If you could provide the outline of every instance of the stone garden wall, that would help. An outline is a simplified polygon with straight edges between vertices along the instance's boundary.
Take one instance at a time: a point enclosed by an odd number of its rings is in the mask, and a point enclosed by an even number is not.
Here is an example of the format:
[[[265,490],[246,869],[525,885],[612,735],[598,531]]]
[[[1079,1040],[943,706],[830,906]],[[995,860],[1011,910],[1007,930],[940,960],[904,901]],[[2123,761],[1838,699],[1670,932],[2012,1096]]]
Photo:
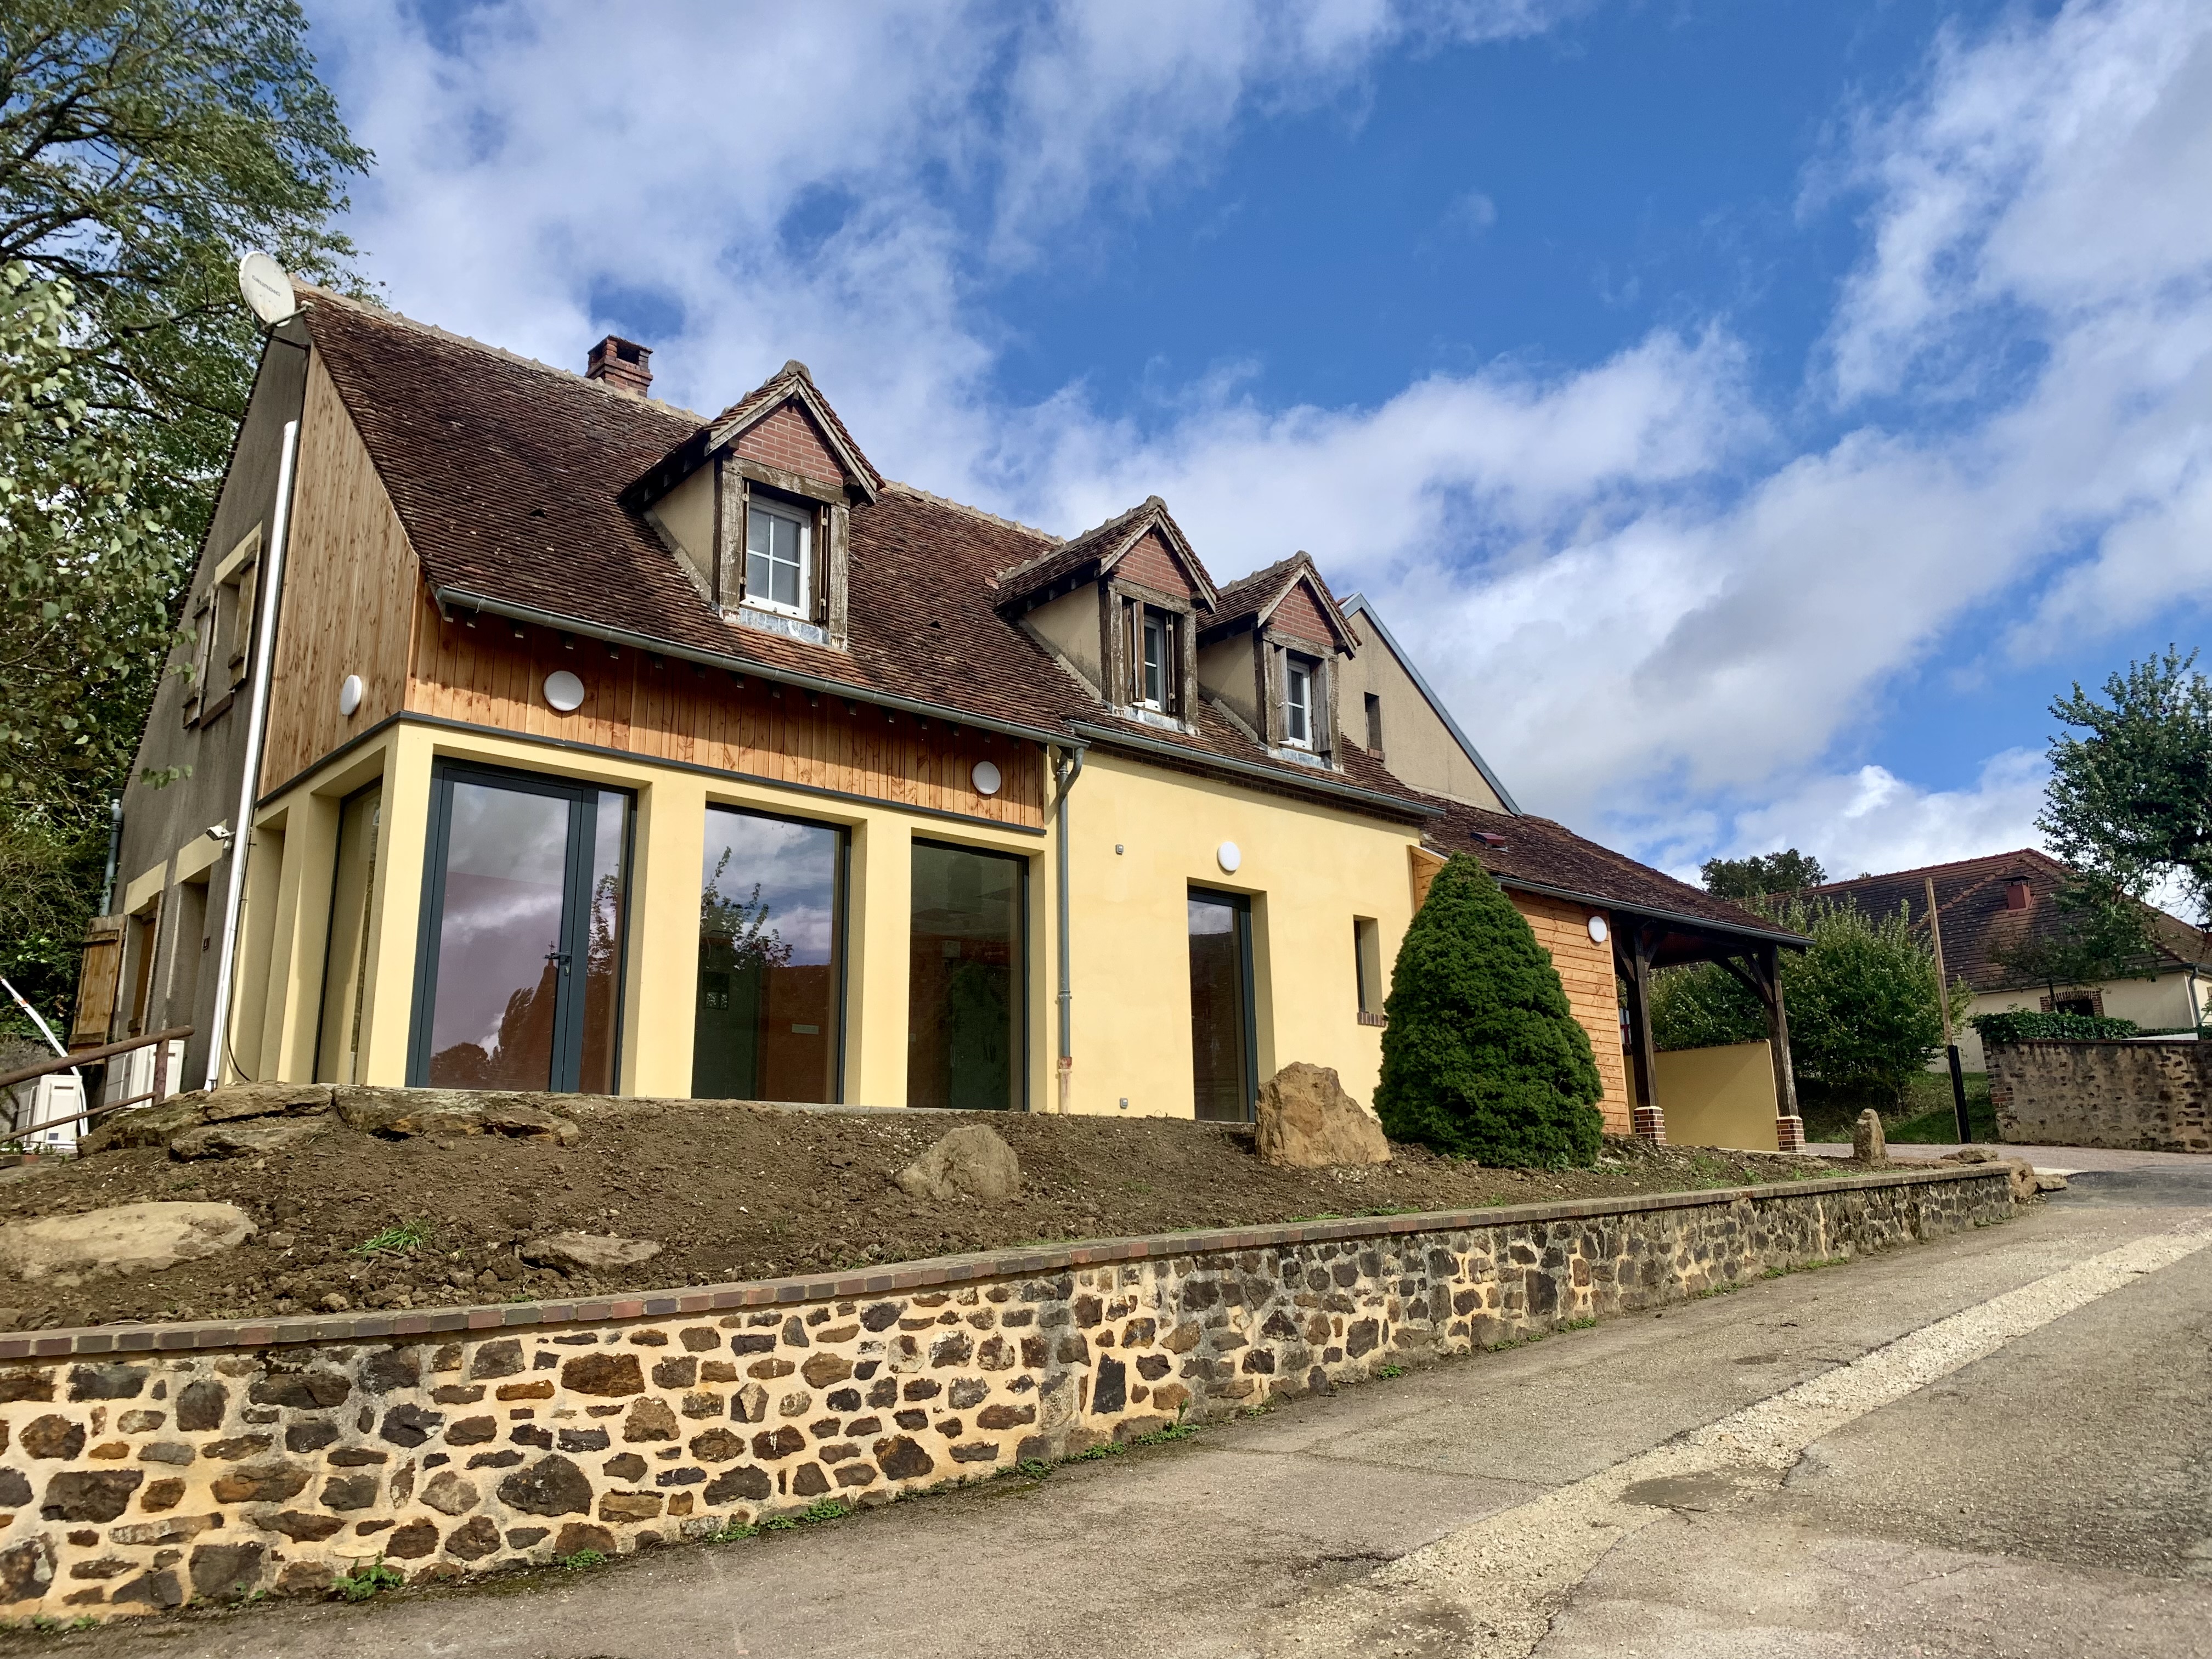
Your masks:
[[[2192,1042],[2109,1042],[2036,1041],[1984,1045],[1991,1099],[2002,1139],[2019,1143],[2212,1153],[2212,1043]]]
[[[1671,1303],[1774,1267],[1883,1249],[2010,1214],[2006,1171],[1971,1167],[1700,1193],[1109,1241],[1076,1248],[1000,1251],[836,1278],[713,1286],[661,1297],[192,1326],[116,1327],[0,1338],[0,1618],[106,1616],[270,1593],[324,1593],[338,1571],[378,1557],[414,1578],[453,1578],[592,1550],[611,1555],[840,1500],[864,1505],[1208,1414],[1368,1374],[1377,1365],[1462,1352],[1577,1318]]]

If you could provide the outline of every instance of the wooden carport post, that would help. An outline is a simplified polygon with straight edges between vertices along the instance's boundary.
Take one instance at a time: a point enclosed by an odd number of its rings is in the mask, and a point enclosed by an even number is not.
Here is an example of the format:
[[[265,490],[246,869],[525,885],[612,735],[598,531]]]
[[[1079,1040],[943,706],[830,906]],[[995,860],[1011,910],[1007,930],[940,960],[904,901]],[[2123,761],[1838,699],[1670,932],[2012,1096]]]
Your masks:
[[[1795,1090],[1784,997],[1779,971],[1780,945],[1769,942],[1759,952],[1759,972],[1765,987],[1762,997],[1768,1014],[1770,1049],[1776,1082],[1778,1150],[1785,1152],[1800,1152],[1805,1144],[1804,1127]]]
[[[1647,925],[1638,924],[1630,928],[1625,937],[1616,929],[1629,1002],[1634,1096],[1632,1104],[1632,1133],[1658,1145],[1665,1142],[1664,1114],[1656,1097],[1656,1050],[1650,1016],[1650,994],[1652,942]]]

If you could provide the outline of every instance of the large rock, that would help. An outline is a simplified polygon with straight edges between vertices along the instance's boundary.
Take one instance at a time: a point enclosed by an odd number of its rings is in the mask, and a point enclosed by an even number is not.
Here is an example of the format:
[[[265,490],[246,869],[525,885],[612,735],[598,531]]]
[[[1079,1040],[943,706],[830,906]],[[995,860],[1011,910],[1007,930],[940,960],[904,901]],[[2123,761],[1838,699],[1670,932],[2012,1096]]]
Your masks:
[[[1304,1062],[1291,1062],[1267,1081],[1258,1093],[1256,1146],[1262,1161],[1284,1167],[1310,1168],[1389,1163],[1392,1153],[1377,1118],[1344,1090],[1335,1070]]]
[[[155,1201],[116,1206],[76,1215],[14,1222],[0,1227],[0,1264],[25,1279],[54,1278],[59,1284],[74,1285],[93,1273],[155,1271],[237,1247],[255,1231],[254,1224],[241,1209],[229,1203]]]
[[[1887,1161],[1886,1139],[1880,1115],[1875,1109],[1870,1108],[1862,1111],[1855,1123],[1853,1133],[1853,1160],[1860,1164],[1877,1164]]]
[[[948,1133],[894,1177],[897,1186],[911,1196],[950,1202],[964,1199],[989,1201],[1011,1198],[1019,1192],[1021,1174],[1018,1158],[1010,1146],[993,1130],[982,1125],[966,1125]]]
[[[177,1132],[167,1140],[170,1158],[184,1161],[256,1157],[319,1134],[327,1126],[315,1116],[271,1115],[202,1124]]]
[[[489,1133],[572,1146],[581,1139],[574,1121],[550,1112],[537,1103],[544,1097],[465,1091],[341,1087],[334,1091],[334,1104],[348,1127],[391,1139],[424,1135],[469,1135]]]
[[[526,1241],[518,1247],[518,1253],[525,1262],[568,1272],[595,1272],[635,1267],[662,1252],[663,1246],[656,1242],[566,1231]]]
[[[77,1155],[82,1157],[109,1151],[166,1146],[173,1136],[200,1124],[199,1109],[208,1096],[197,1091],[153,1106],[127,1109],[77,1142]]]
[[[329,1085],[269,1083],[231,1085],[211,1091],[203,1097],[198,1113],[201,1123],[212,1124],[269,1117],[321,1115],[330,1112],[332,1091]]]

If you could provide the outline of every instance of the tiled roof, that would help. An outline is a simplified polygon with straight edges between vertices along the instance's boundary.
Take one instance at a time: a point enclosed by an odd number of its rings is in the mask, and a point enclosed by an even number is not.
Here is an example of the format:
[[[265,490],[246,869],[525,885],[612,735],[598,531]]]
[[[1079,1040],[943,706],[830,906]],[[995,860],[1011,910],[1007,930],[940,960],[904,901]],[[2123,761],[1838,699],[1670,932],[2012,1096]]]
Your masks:
[[[2014,988],[2029,982],[1994,959],[1993,952],[2008,952],[2027,939],[2055,937],[2062,927],[2063,913],[2053,900],[2072,874],[2066,865],[2036,848],[2023,848],[1996,854],[1828,884],[1811,890],[1809,896],[1844,901],[1873,915],[1893,915],[1905,909],[1916,927],[1926,927],[1926,882],[1935,880],[1946,971],[1984,993]],[[2200,931],[2160,910],[2150,913],[2159,972],[2177,971],[2205,956],[2206,941]],[[2027,880],[2030,902],[2025,910],[2008,908],[2008,889],[2016,878]]]
[[[306,325],[365,443],[434,590],[514,608],[823,682],[1047,733],[1066,733],[1079,719],[1109,733],[1126,727],[1134,748],[1167,738],[1201,765],[1211,757],[1265,773],[1287,791],[1328,796],[1344,781],[1419,812],[1419,796],[1391,777],[1322,774],[1275,758],[1229,722],[1202,710],[1196,736],[1157,732],[1110,716],[1079,683],[996,610],[995,576],[1056,550],[1050,537],[895,483],[851,509],[848,650],[837,650],[726,622],[624,496],[629,486],[702,430],[698,416],[338,298],[315,295]]]
[[[1202,610],[1211,608],[1216,595],[1216,584],[1157,494],[1101,524],[998,574],[999,602],[1003,605],[1024,598],[1113,555],[1149,526],[1157,526],[1179,556],[1186,560],[1198,583],[1197,602]]]
[[[1270,609],[1300,576],[1309,577],[1322,599],[1327,617],[1347,646],[1357,642],[1335,599],[1307,553],[1300,551],[1221,588],[1214,611],[1204,622],[1202,635],[1208,637],[1218,635]]]
[[[1512,815],[1437,799],[1446,814],[1425,828],[1423,840],[1437,852],[1473,854],[1501,884],[1589,898],[1624,909],[1680,920],[1732,933],[1750,933],[1774,940],[1796,938],[1771,921],[1574,834],[1556,822],[1528,815]],[[1486,843],[1480,836],[1496,836],[1502,844]]]

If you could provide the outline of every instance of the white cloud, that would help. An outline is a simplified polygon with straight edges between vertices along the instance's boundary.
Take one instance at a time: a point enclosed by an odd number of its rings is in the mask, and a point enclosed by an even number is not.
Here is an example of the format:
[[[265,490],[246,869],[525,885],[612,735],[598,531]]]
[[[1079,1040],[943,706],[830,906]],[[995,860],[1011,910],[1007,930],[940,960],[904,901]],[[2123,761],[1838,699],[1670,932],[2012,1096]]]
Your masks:
[[[1127,213],[1207,167],[1243,121],[1358,92],[1384,52],[1540,30],[1574,4],[1304,0],[1287,14],[1248,0],[1010,10],[934,0],[873,6],[863,27],[834,8],[483,6],[434,41],[401,0],[325,0],[316,25],[348,115],[381,163],[353,226],[402,310],[565,364],[644,295],[676,319],[653,339],[660,390],[712,409],[796,354],[807,359],[873,456],[897,477],[1068,532],[1158,490],[1223,577],[1306,546],[1340,584],[1373,595],[1525,803],[1653,847],[1689,830],[1723,847],[1766,833],[1868,864],[1960,855],[2025,820],[2015,770],[1986,771],[1972,789],[1923,791],[1850,762],[1852,734],[1972,608],[1998,603],[2018,618],[2002,643],[2020,660],[2212,589],[2212,11],[2186,0],[2087,0],[1944,44],[1921,88],[1859,121],[1847,175],[1868,196],[1866,255],[1842,293],[1813,381],[1859,425],[1797,451],[1747,389],[1745,346],[1722,324],[1658,332],[1605,362],[1540,375],[1508,365],[1423,378],[1371,408],[1267,407],[1226,373],[1134,419],[1102,416],[1078,383],[1026,408],[995,398],[991,283],[1017,265],[1097,252],[1084,239],[1100,203]]]

